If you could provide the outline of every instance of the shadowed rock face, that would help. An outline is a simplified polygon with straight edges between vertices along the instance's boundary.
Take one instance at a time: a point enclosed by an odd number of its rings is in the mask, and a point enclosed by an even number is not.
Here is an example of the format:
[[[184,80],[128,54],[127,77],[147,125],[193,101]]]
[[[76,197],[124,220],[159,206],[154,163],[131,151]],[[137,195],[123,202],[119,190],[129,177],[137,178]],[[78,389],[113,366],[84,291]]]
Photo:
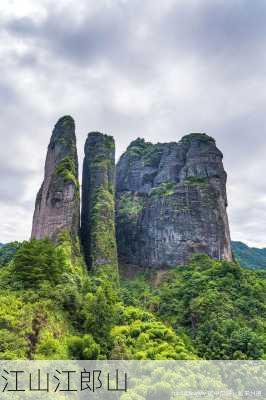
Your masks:
[[[44,180],[37,195],[33,219],[32,232],[31,238],[41,239],[47,237],[55,241],[57,240],[58,236],[61,232],[69,232],[73,239],[78,238],[79,229],[80,205],[78,175],[78,163],[74,120],[69,116],[65,116],[58,121],[54,128],[48,148],[45,166],[45,173]]]
[[[83,246],[86,262],[89,268],[95,268],[98,266],[104,266],[109,265],[117,267],[117,254],[115,233],[114,192],[115,156],[115,146],[113,137],[102,134],[98,132],[90,132],[85,145],[85,156],[83,166],[82,201],[81,226],[81,241]]]
[[[216,147],[214,139],[204,134],[193,134],[183,137],[179,143],[152,144],[139,139],[132,142],[117,164],[116,191],[116,221],[118,252],[121,261],[147,267],[167,267],[185,263],[194,252],[205,253],[216,259],[232,260],[229,226],[226,209],[227,205],[226,190],[226,174],[224,170],[222,161],[223,155]]]

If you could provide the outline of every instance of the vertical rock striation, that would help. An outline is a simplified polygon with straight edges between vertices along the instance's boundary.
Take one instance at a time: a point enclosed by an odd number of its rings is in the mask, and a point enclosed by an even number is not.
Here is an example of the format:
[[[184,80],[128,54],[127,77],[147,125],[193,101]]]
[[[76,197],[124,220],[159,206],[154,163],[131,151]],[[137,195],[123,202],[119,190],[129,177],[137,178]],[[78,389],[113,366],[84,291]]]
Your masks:
[[[75,241],[79,235],[80,213],[80,204],[78,174],[78,161],[76,145],[75,126],[73,118],[69,116],[63,116],[56,124],[54,128],[48,148],[45,166],[45,174],[43,182],[37,195],[33,219],[32,232],[31,238],[41,239],[47,237],[55,241],[57,240],[59,234],[63,232],[68,232]]]
[[[85,155],[83,167],[82,202],[81,225],[81,241],[83,246],[86,262],[89,268],[96,268],[99,266],[114,266],[117,270],[117,253],[115,233],[114,193],[115,155],[115,146],[113,137],[102,134],[98,132],[92,132],[88,134],[85,146]]]
[[[196,134],[185,135],[179,143],[152,144],[146,142],[142,139],[138,139],[131,143],[127,150],[122,156],[117,166],[116,191],[116,218],[118,253],[121,261],[128,263],[150,267],[167,267],[185,263],[194,252],[205,253],[214,258],[219,259],[232,260],[229,226],[227,217],[226,174],[223,167],[222,154],[215,144],[215,140],[205,134]]]

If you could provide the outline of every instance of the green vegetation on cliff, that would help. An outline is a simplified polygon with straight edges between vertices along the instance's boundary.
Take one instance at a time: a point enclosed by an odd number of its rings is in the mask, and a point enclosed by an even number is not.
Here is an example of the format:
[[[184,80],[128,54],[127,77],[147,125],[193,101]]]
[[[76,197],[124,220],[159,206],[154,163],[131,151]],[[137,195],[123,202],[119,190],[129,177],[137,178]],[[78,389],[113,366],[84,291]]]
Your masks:
[[[160,185],[153,188],[152,189],[150,193],[150,196],[157,197],[165,196],[169,196],[175,193],[176,189],[176,184],[173,182],[163,182],[165,183],[161,183]]]
[[[127,149],[127,153],[128,151],[131,156],[142,156],[146,154],[152,147],[153,146],[151,142],[146,142],[145,139],[141,138],[137,138],[137,139],[131,142]]]
[[[98,265],[110,265],[115,266],[116,271],[118,269],[117,262],[117,253],[115,235],[114,208],[114,195],[103,187],[99,187],[94,192],[92,197],[90,214],[91,238],[92,243],[90,257],[91,255],[92,268],[97,268]]]
[[[187,177],[184,181],[185,184],[194,185],[204,185],[208,183],[208,178],[204,177],[190,176],[191,177]]]
[[[211,142],[215,144],[215,139],[205,133],[190,133],[190,134],[183,136],[181,140],[184,142],[189,143],[191,143],[192,140],[199,140],[206,143]]]
[[[77,187],[75,188],[79,188],[79,183],[77,177],[78,173],[74,157],[68,156],[67,155],[56,167],[55,174],[58,176],[63,176],[65,182],[72,182]]]
[[[137,216],[142,210],[144,205],[144,200],[140,197],[136,196],[130,192],[126,192],[121,195],[121,196],[119,200],[119,211],[122,216],[122,217],[129,218]]]
[[[83,166],[82,208],[81,219],[81,240],[83,247],[85,258],[88,268],[96,271],[97,268],[109,270],[112,276],[116,275],[116,282],[118,275],[117,252],[115,232],[115,216],[114,183],[115,159],[115,149],[113,137],[96,132],[90,132],[85,145],[85,156]]]

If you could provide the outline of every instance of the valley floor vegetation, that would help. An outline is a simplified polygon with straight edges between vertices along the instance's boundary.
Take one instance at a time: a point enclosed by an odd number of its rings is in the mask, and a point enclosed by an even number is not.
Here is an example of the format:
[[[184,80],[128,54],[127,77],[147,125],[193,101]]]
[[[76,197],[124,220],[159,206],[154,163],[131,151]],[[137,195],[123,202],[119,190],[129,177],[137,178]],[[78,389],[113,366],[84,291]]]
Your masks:
[[[265,312],[266,272],[261,270],[249,270],[241,268],[239,264],[213,260],[205,255],[195,255],[186,266],[156,272],[138,270],[128,279],[124,266],[120,267],[120,282],[118,283],[111,264],[88,272],[78,247],[74,248],[68,235],[62,235],[56,245],[47,239],[12,243],[0,248],[0,359],[96,359],[179,360],[216,359],[229,360],[266,359]]]

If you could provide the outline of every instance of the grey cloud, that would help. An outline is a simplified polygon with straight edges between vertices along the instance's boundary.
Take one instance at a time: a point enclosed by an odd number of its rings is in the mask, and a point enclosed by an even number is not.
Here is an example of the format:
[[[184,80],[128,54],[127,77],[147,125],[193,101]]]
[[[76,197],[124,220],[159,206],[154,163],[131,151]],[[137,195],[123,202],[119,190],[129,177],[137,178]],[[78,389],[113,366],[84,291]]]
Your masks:
[[[73,10],[70,6],[62,9],[49,7],[46,18],[37,22],[29,17],[25,17],[9,20],[4,25],[5,29],[10,33],[30,41],[59,57],[79,65],[91,65],[103,59],[121,68],[126,67],[129,73],[134,69],[141,75],[147,68],[150,74],[155,68],[158,62],[165,57],[181,56],[208,58],[209,68],[213,62],[215,68],[219,68],[220,72],[233,74],[235,79],[251,67],[256,70],[259,62],[265,62],[263,49],[266,32],[265,18],[266,4],[258,0],[253,1],[229,2],[205,0],[199,4],[193,1],[183,2],[174,2],[168,12],[159,19],[154,19],[152,14],[153,2],[149,1],[145,3],[137,1],[129,2],[125,4],[114,1],[112,7],[103,7],[101,1],[97,10],[90,14],[90,1],[84,14],[77,19],[73,18]],[[136,31],[143,23],[151,33],[146,39],[136,40]],[[222,59],[227,63],[218,65]],[[245,59],[245,65],[241,64]]]
[[[14,102],[16,102],[18,96],[14,87],[11,85],[2,81],[0,81],[0,102],[1,106],[5,106],[7,104],[11,104]]]
[[[182,46],[182,50],[190,51],[214,58],[230,55],[236,60],[242,52],[249,53],[254,49],[257,50],[258,43],[262,44],[266,34],[265,20],[266,4],[258,0],[250,2],[249,0],[226,2],[218,0],[206,0],[200,3],[194,2],[194,6],[187,6],[177,3],[161,23],[161,33],[166,32],[169,40],[173,43],[178,43],[177,50]]]
[[[67,6],[62,9],[47,8],[47,17],[37,22],[31,17],[13,18],[3,22],[3,29],[11,35],[25,41],[36,53],[45,52],[45,58],[55,57],[55,62],[59,60],[73,64],[77,68],[91,67],[103,62],[117,69],[120,74],[142,81],[157,72],[158,63],[155,59],[157,55],[153,23],[148,13],[150,9],[146,10],[145,3],[136,0],[125,5],[115,0],[112,7],[99,6],[91,15],[90,10],[90,2],[87,2],[88,6],[84,14],[77,19],[73,18],[73,10]],[[151,31],[151,36],[146,40],[136,40],[136,32],[139,26],[142,26],[143,19]],[[163,58],[163,49],[160,49]]]
[[[117,157],[123,152],[131,140],[140,136],[152,141],[164,141],[177,140],[190,131],[204,131],[216,137],[218,145],[224,153],[229,177],[228,181],[230,212],[233,237],[266,244],[266,233],[261,222],[266,210],[262,200],[266,189],[262,174],[266,167],[265,160],[266,143],[265,136],[266,62],[264,49],[266,32],[265,16],[266,12],[266,2],[245,0],[226,2],[219,0],[186,0],[161,2],[160,6],[154,1],[123,1],[115,0],[109,3],[80,0],[60,9],[53,1],[46,5],[46,15],[38,19],[33,16],[1,18],[1,43],[9,43],[9,49],[0,50],[1,66],[0,87],[1,121],[2,125],[1,142],[5,144],[0,150],[1,159],[0,174],[2,185],[0,200],[2,204],[14,204],[18,202],[28,216],[34,201],[34,194],[40,185],[46,148],[53,125],[61,114],[72,114],[76,121],[79,150],[81,163],[85,138],[88,131],[98,129],[114,135],[117,143]],[[30,185],[32,192],[31,198],[23,199],[23,194]],[[0,242],[6,240],[0,230]],[[77,5],[83,5],[83,11],[78,11]],[[9,222],[14,219],[6,217]]]
[[[6,29],[9,31],[21,36],[28,37],[30,37],[38,33],[38,26],[31,17],[20,17],[22,18],[12,19],[10,21],[6,22]]]
[[[74,21],[72,17],[72,10],[64,9],[65,10],[55,11],[51,10],[44,20],[37,22],[28,17],[24,17],[8,21],[5,26],[6,30],[10,33],[31,41],[49,51],[53,52],[55,56],[64,58],[80,65],[87,63],[94,63],[98,57],[113,57],[121,46],[125,49],[127,33],[127,25],[121,14],[115,13],[112,9],[108,12],[101,12],[101,9],[95,14],[91,16],[85,14],[80,21]]]
[[[6,159],[3,164],[1,160],[0,167],[0,179],[1,183],[0,188],[0,202],[5,204],[12,204],[10,203],[20,204],[23,198],[24,193],[25,195],[27,181],[32,178],[33,173],[31,170],[25,169],[25,165],[19,168],[11,165],[7,165]]]

